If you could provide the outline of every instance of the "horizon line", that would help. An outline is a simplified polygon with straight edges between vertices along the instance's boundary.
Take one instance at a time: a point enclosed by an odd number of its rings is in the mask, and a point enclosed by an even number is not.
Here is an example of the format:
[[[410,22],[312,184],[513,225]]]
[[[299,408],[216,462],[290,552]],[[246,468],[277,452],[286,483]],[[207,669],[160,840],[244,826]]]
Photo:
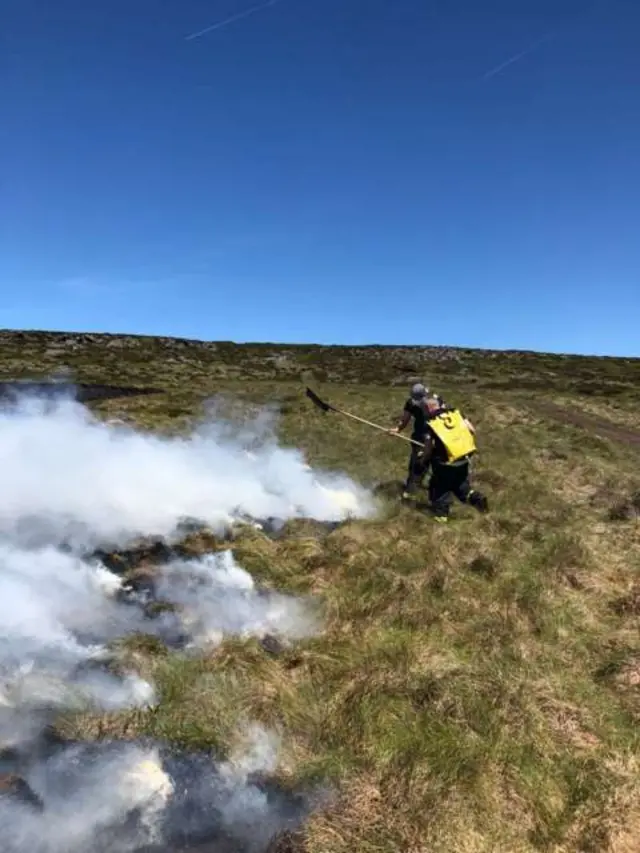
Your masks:
[[[234,346],[273,346],[291,348],[300,348],[304,347],[350,349],[381,349],[396,350],[401,349],[424,350],[445,349],[475,352],[505,354],[514,354],[576,358],[614,359],[629,361],[640,360],[640,355],[621,355],[555,350],[541,350],[526,348],[522,349],[511,347],[488,347],[441,343],[322,343],[314,341],[241,340],[201,338],[167,334],[156,334],[133,332],[94,331],[70,329],[15,328],[0,328],[0,335],[11,334],[23,334],[89,336],[156,339],[163,338],[170,340],[202,344],[230,344]]]

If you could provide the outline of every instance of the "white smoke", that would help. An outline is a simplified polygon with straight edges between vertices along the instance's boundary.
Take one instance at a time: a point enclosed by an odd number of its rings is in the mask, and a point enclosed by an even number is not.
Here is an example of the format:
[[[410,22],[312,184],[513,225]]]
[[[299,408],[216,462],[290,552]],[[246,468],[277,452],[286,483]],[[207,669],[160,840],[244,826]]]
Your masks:
[[[314,634],[320,627],[319,620],[308,604],[302,600],[275,592],[258,590],[251,575],[237,564],[230,549],[195,560],[175,561],[159,573],[155,591],[161,599],[180,605],[183,624],[193,638],[192,643],[198,647],[218,643],[227,635],[262,637],[266,634],[279,634],[291,639],[300,639]]]
[[[223,813],[226,826],[236,826],[241,823],[245,823],[245,829],[254,830],[257,823],[269,821],[269,804],[266,794],[250,784],[250,779],[253,774],[274,772],[277,766],[279,741],[276,737],[259,726],[253,725],[248,729],[246,740],[237,754],[231,756],[229,760],[220,765],[219,772],[221,786],[227,796]]]
[[[228,424],[204,423],[191,436],[166,438],[100,422],[84,406],[67,399],[44,402],[25,398],[16,407],[0,412],[0,469],[3,473],[3,486],[0,492],[0,533],[19,542],[33,544],[55,540],[75,545],[103,542],[121,542],[141,534],[170,537],[184,518],[196,519],[213,527],[231,524],[236,515],[287,518],[305,516],[328,521],[340,521],[350,515],[365,516],[374,512],[369,493],[344,476],[313,473],[299,451],[280,447],[259,422],[251,453],[246,453],[248,427],[234,440]]]
[[[98,574],[93,566],[70,554],[63,553],[52,546],[30,551],[0,542],[0,715],[0,747],[14,746],[37,733],[39,720],[60,710],[97,708],[108,711],[154,704],[155,698],[153,687],[133,672],[116,677],[102,666],[108,641],[143,628],[143,614],[138,610],[125,607],[102,593],[106,569]]]
[[[163,771],[158,750],[128,743],[116,749],[97,750],[80,746],[70,747],[36,765],[24,774],[30,789],[41,802],[41,810],[20,801],[0,801],[0,830],[3,839],[2,848],[7,853],[87,853],[94,850],[124,853],[159,840],[162,813],[173,795],[173,784],[168,774]],[[135,826],[120,835],[113,828],[125,827],[132,814],[137,811],[140,816]]]
[[[264,423],[233,432],[229,424],[204,423],[188,438],[162,438],[96,420],[86,408],[66,398],[46,402],[24,398],[0,412],[0,468],[3,472],[0,514],[0,778],[8,749],[31,758],[18,771],[43,808],[0,793],[0,837],[6,853],[87,853],[91,849],[127,853],[157,842],[172,819],[208,832],[215,826],[243,841],[265,840],[281,824],[288,807],[276,807],[264,791],[250,781],[251,772],[271,773],[277,762],[277,744],[268,733],[253,728],[251,744],[224,765],[183,759],[174,775],[165,770],[156,748],[130,744],[100,751],[100,746],[66,746],[43,758],[31,748],[59,712],[97,710],[108,712],[156,704],[156,688],[134,672],[111,668],[110,642],[136,632],[163,634],[167,626],[187,633],[192,650],[220,642],[224,636],[279,634],[295,640],[311,635],[321,626],[309,602],[276,592],[260,590],[229,550],[191,560],[175,560],[156,568],[152,581],[156,597],[175,605],[175,612],[150,620],[141,603],[126,597],[122,579],[86,553],[98,545],[124,546],[137,536],[175,538],[185,517],[216,528],[243,516],[284,519],[302,516],[331,521],[371,514],[373,506],[368,493],[344,476],[315,473],[297,451],[280,448],[271,435],[264,435]],[[193,776],[188,783],[178,781],[186,767]]]

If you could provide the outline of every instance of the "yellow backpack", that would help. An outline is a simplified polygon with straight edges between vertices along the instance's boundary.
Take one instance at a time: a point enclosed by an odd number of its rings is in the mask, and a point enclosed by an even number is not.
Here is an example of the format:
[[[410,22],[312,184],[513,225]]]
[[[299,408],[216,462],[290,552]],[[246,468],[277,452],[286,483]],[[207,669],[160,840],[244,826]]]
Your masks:
[[[445,410],[427,421],[428,425],[441,441],[447,453],[447,463],[453,463],[476,452],[476,445],[474,436],[465,423],[461,413],[457,410]]]

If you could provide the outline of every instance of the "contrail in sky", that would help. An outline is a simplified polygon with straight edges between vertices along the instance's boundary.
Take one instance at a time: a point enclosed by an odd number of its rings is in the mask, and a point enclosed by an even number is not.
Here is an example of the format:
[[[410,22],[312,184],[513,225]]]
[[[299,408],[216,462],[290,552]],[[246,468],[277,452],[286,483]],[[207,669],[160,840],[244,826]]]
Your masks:
[[[266,1],[235,14],[217,22],[201,30],[192,33],[186,36],[184,40],[192,40],[211,32],[222,28],[236,21],[246,18],[259,11],[275,5],[282,0],[266,0]]]
[[[492,68],[480,77],[481,80],[487,80],[495,76],[508,67],[533,52],[546,41],[558,34],[556,31],[551,31],[542,36],[522,51],[512,56],[498,65]]]

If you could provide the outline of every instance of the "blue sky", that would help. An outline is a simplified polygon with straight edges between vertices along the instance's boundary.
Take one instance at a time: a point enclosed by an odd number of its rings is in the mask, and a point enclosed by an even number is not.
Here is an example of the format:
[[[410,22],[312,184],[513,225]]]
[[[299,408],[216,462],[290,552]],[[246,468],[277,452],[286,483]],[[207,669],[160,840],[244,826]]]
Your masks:
[[[640,356],[640,2],[634,0],[279,0],[245,15],[259,0],[110,0],[109,4],[79,0],[4,0],[1,43],[0,327],[125,332],[243,341],[440,344]]]

